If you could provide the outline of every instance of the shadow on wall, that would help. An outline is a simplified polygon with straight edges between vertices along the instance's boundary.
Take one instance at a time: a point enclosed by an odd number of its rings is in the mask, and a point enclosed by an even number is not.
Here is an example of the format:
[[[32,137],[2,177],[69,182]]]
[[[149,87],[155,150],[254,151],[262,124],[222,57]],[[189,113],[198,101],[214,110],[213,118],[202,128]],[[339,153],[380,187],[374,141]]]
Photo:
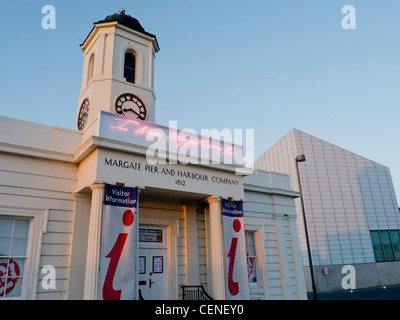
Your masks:
[[[357,176],[365,217],[368,224],[369,230],[388,229],[400,229],[400,219],[398,206],[392,180],[389,169],[378,164],[372,163],[361,170]]]
[[[359,195],[352,188],[352,200],[354,204],[354,212],[349,212],[347,208],[345,214],[348,229],[352,228],[355,230],[327,234],[326,239],[323,243],[328,253],[322,256],[313,250],[314,270],[318,292],[327,292],[337,290],[343,290],[342,281],[348,273],[342,268],[347,265],[353,266],[355,271],[355,282],[356,288],[363,288],[375,286],[396,284],[400,283],[400,261],[375,262],[374,253],[370,234],[370,230],[400,230],[400,218],[398,206],[389,169],[378,164],[372,162],[360,171],[355,177],[359,187]],[[358,225],[350,225],[355,222]],[[305,271],[306,277],[309,272]]]
[[[355,287],[351,289],[358,289],[383,285],[387,285],[400,284],[400,261],[395,261],[393,262],[376,263],[354,264],[350,265],[354,267],[355,283]],[[346,290],[350,288],[344,287],[342,281],[349,284],[348,275],[349,277],[349,271],[344,268],[345,265],[332,265],[328,266],[315,266],[314,271],[317,289],[318,292],[327,292],[339,290]]]
[[[346,274],[341,272],[345,265],[354,265],[356,276],[356,288],[362,288],[381,285],[387,285],[400,283],[400,261],[384,262],[376,263],[370,234],[370,230],[400,230],[400,216],[390,172],[388,168],[368,160],[362,160],[367,162],[356,166],[360,169],[356,172],[347,172],[350,180],[341,181],[340,185],[341,191],[335,200],[331,189],[329,201],[332,201],[334,210],[322,212],[325,228],[329,226],[337,229],[329,233],[323,230],[316,230],[320,237],[317,241],[317,250],[312,250],[313,262],[317,288],[319,292],[327,292],[337,290],[343,290],[342,281]],[[305,274],[308,291],[311,286],[309,268],[305,267]],[[307,251],[302,251],[303,262],[307,261]]]
[[[315,279],[318,292],[327,292],[342,289],[342,280],[348,272],[342,273],[343,266],[352,265],[356,270],[356,287],[366,287],[381,284],[381,278],[378,274],[375,265],[371,243],[368,236],[368,243],[363,244],[358,230],[348,232],[330,233],[325,235],[325,240],[320,242],[320,251],[323,246],[326,252],[323,256],[313,249],[312,254]],[[304,270],[307,286],[307,290],[311,292],[311,281],[309,267],[305,267]],[[302,250],[302,255],[306,257],[307,252]],[[368,233],[366,229],[365,232]]]

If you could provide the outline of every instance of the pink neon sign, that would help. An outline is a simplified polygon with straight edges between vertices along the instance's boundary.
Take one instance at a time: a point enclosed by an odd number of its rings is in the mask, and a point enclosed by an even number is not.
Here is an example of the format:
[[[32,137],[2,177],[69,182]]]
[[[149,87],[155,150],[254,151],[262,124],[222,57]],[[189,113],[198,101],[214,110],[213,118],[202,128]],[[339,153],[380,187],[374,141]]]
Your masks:
[[[238,145],[211,137],[198,135],[197,133],[187,131],[179,130],[175,128],[162,126],[147,122],[128,118],[115,114],[102,111],[100,115],[100,125],[99,136],[108,138],[150,148],[155,148],[175,154],[194,158],[201,159],[202,163],[214,163],[232,164],[236,166],[243,166],[244,162],[243,155],[243,147]],[[214,135],[222,136],[221,132],[213,130]]]

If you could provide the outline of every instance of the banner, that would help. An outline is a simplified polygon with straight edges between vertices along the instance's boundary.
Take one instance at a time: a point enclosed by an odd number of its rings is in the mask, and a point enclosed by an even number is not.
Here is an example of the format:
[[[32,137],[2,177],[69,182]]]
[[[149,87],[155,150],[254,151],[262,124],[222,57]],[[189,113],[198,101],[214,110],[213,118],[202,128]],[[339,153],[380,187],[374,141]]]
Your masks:
[[[230,201],[222,198],[221,209],[222,207],[222,215],[224,236],[226,281],[226,298],[229,300],[246,300],[250,299],[249,291],[247,265],[245,239],[244,226],[243,201]]]
[[[102,227],[101,235],[100,258],[99,284],[98,297],[101,300],[132,300],[136,299],[136,284],[137,228],[138,224],[137,205],[138,189],[110,185],[106,184],[103,206]]]

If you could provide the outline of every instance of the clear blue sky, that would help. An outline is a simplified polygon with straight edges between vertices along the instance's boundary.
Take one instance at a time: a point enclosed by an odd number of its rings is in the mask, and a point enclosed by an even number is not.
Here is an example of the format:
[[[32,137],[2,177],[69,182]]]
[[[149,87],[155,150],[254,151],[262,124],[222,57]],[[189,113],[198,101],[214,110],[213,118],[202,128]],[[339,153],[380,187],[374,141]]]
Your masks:
[[[157,123],[165,125],[171,120],[177,120],[179,129],[192,128],[199,132],[201,128],[238,128],[255,130],[255,157],[257,158],[294,127],[298,129],[389,167],[391,171],[398,198],[400,193],[400,135],[399,131],[400,111],[400,0],[330,0],[251,0],[247,1],[227,0],[158,0],[114,1],[17,0],[0,2],[2,17],[0,24],[2,32],[0,58],[0,114],[4,116],[75,129],[77,104],[81,81],[83,58],[79,45],[91,30],[93,23],[124,7],[130,15],[136,17],[147,31],[156,34],[161,48],[156,60]],[[41,28],[42,8],[46,3],[56,7],[56,30],[45,30]],[[352,4],[356,10],[356,30],[344,30],[341,25],[343,5]]]

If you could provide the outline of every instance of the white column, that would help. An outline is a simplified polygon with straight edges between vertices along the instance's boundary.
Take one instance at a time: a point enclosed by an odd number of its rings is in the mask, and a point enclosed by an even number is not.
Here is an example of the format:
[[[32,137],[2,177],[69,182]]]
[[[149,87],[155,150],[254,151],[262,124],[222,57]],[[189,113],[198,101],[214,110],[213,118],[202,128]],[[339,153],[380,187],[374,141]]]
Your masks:
[[[104,184],[95,184],[90,187],[92,190],[92,195],[89,226],[88,242],[86,262],[85,284],[84,289],[84,300],[93,300],[97,299],[98,276],[99,264],[100,244],[101,228],[102,216],[104,193]]]
[[[197,207],[188,205],[184,206],[186,229],[186,255],[187,275],[187,279],[186,283],[189,285],[200,285],[199,256],[198,246],[197,227]]]
[[[208,198],[209,208],[209,215],[210,219],[209,223],[210,229],[210,243],[209,243],[211,255],[210,264],[211,270],[212,292],[212,298],[219,300],[225,300],[226,298],[225,292],[224,255],[223,228],[222,230],[221,203],[221,198]]]
[[[81,258],[86,256],[87,252],[87,246],[89,225],[91,202],[91,195],[87,193],[74,193],[75,203],[73,229],[73,235],[71,251],[70,274],[68,288],[68,300],[82,300],[84,290],[85,276],[86,260]]]

